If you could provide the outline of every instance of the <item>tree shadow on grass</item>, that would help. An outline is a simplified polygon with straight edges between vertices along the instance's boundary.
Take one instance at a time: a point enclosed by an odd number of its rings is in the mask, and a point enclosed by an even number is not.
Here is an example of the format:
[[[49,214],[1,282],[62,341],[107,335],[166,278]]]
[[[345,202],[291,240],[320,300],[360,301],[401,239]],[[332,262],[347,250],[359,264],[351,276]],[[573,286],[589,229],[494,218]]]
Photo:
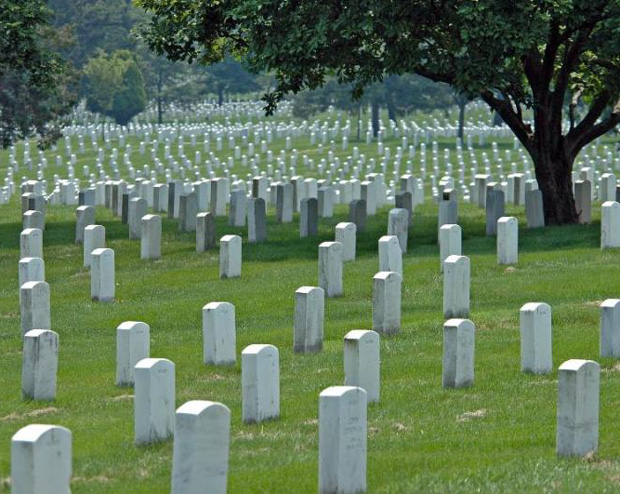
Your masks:
[[[299,214],[295,215],[292,223],[278,223],[273,214],[269,214],[267,221],[267,242],[251,245],[247,240],[247,227],[229,227],[227,217],[216,217],[216,239],[228,234],[240,235],[244,240],[243,253],[244,260],[267,262],[291,259],[318,259],[318,247],[321,242],[334,240],[335,225],[349,220],[342,207],[333,218],[319,218],[318,237],[299,238]],[[519,232],[519,252],[530,252],[599,247],[600,243],[600,222],[596,221],[589,225],[573,225],[535,229],[521,228]],[[427,203],[415,211],[408,241],[408,256],[438,256],[437,223],[436,206]],[[494,254],[496,250],[496,238],[485,236],[484,210],[466,209],[459,219],[459,223],[463,229],[464,254]],[[387,233],[387,222],[389,206],[378,211],[376,215],[368,218],[365,230],[357,234],[356,253],[357,257],[377,256],[377,241]],[[195,232],[179,232],[178,221],[162,215],[162,241],[176,244],[179,248],[175,252],[195,252]],[[72,245],[75,237],[75,221],[47,221],[44,233],[44,246]],[[22,222],[0,223],[0,249],[19,249]],[[106,228],[106,242],[128,239],[128,225],[122,224],[119,217],[96,222]],[[526,223],[521,217],[520,224]]]

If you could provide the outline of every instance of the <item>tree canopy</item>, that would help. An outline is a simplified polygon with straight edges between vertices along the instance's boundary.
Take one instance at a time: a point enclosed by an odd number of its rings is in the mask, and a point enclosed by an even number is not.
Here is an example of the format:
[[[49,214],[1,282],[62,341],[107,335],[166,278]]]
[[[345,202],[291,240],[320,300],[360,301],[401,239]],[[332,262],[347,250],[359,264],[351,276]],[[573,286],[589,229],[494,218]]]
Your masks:
[[[138,0],[152,15],[144,35],[152,48],[177,60],[219,61],[228,52],[246,52],[254,67],[275,71],[278,88],[265,97],[270,110],[285,93],[322,86],[329,74],[334,74],[339,82],[352,83],[358,96],[363,88],[391,74],[416,73],[436,81],[448,83],[470,97],[479,96],[497,112],[532,156],[539,185],[543,193],[545,217],[548,223],[569,223],[577,221],[571,178],[574,160],[583,147],[615,127],[620,121],[620,0],[445,0],[397,0],[327,1],[305,0],[178,0],[173,3],[163,0]],[[524,108],[533,108],[534,122],[524,119]],[[575,110],[578,100],[587,106],[580,116]],[[565,108],[566,99],[574,103]]]
[[[102,51],[95,57],[91,58],[83,70],[84,78],[83,85],[87,108],[92,111],[114,118],[117,123],[125,125],[136,115],[145,109],[147,101],[144,80],[138,65],[132,53],[125,50],[119,50],[109,55]]]
[[[71,80],[71,70],[51,49],[58,41],[58,34],[49,25],[50,13],[43,0],[25,0],[18,2],[7,0],[0,0],[0,145],[7,147],[17,138],[28,136],[34,132],[38,134],[41,139],[40,143],[45,143],[50,137],[58,134],[58,128],[52,124],[58,117],[69,111],[74,100],[69,84]]]

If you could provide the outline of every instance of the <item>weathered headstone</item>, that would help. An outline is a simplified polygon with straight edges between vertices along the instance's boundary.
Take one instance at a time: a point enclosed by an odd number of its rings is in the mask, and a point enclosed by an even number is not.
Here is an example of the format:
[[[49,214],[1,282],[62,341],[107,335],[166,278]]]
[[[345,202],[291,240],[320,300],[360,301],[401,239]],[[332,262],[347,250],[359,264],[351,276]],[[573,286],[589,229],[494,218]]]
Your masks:
[[[395,208],[389,211],[388,228],[387,235],[393,235],[397,237],[403,254],[407,252],[408,236],[408,227],[409,223],[408,212],[406,209]]]
[[[440,271],[443,272],[444,268],[443,264],[446,258],[452,255],[462,255],[462,231],[461,226],[454,224],[441,225],[439,235],[440,257]]]
[[[278,222],[287,223],[292,222],[293,218],[294,188],[292,184],[289,183],[285,184],[280,184],[276,186],[276,218]]]
[[[373,330],[379,333],[390,334],[395,334],[400,331],[401,323],[401,294],[402,278],[400,274],[396,272],[391,272],[383,271],[376,274],[373,279]]]
[[[620,299],[606,299],[600,306],[601,311],[600,326],[600,357],[609,357],[620,358]]]
[[[355,260],[356,254],[356,236],[357,228],[355,223],[349,222],[341,222],[336,225],[335,230],[335,241],[340,242],[343,246],[343,262],[351,261]]]
[[[142,217],[147,214],[147,204],[145,199],[139,198],[134,198],[129,201],[128,223],[129,229],[129,239],[140,239],[142,227],[141,222]]]
[[[620,203],[613,201],[607,201],[602,204],[601,209],[601,249],[612,248],[616,248],[620,247]]]
[[[204,252],[216,247],[216,224],[214,215],[208,211],[207,213],[198,213],[196,217],[196,252]]]
[[[364,200],[358,199],[350,202],[349,205],[349,221],[356,224],[357,230],[359,233],[365,230],[366,221],[367,217],[366,208],[366,204]]]
[[[318,236],[318,203],[317,199],[311,198],[305,198],[307,199],[302,199],[300,207],[300,238]]]
[[[527,303],[520,308],[521,367],[521,371],[539,374],[551,373],[553,364],[552,359],[552,311],[550,306],[545,303]]]
[[[379,264],[379,272],[395,272],[403,276],[402,259],[402,253],[398,239],[396,236],[382,236],[378,242]]]
[[[278,418],[280,413],[279,353],[275,346],[263,344],[253,344],[246,347],[242,352],[242,417],[244,422],[249,423],[261,422],[265,420]]]
[[[492,190],[487,190],[486,207],[486,236],[493,236],[497,234],[497,221],[505,215],[505,200],[503,191],[491,189]]]
[[[76,210],[76,219],[75,242],[77,244],[82,244],[84,240],[84,231],[86,227],[95,224],[95,206],[79,206]]]
[[[23,350],[22,379],[22,398],[43,401],[53,401],[56,396],[56,388],[58,361],[58,334],[51,330],[33,329],[24,334]]]
[[[352,330],[345,335],[344,340],[344,356],[345,386],[357,386],[365,390],[367,394],[367,400],[370,402],[378,402],[380,395],[380,337],[377,332],[368,330]]]
[[[22,223],[22,227],[25,231],[25,229],[34,228],[38,229],[42,231],[45,229],[45,216],[42,212],[35,210],[28,210],[23,214]]]
[[[169,360],[161,358],[145,358],[138,362],[134,369],[134,435],[135,443],[139,445],[153,443],[167,439],[173,435],[174,429],[175,399],[175,364]]]
[[[246,196],[243,190],[238,189],[232,191],[230,195],[230,207],[228,225],[236,227],[241,227],[245,226],[246,214]]]
[[[464,256],[450,255],[444,262],[444,276],[443,309],[445,319],[456,318],[465,318],[469,316],[470,300],[470,261],[468,257]]]
[[[204,364],[224,365],[236,363],[236,339],[235,316],[235,309],[233,305],[227,302],[212,302],[205,305],[202,310],[203,316],[203,338]]]
[[[219,275],[222,279],[241,277],[242,257],[242,240],[240,236],[234,235],[225,235],[220,240],[219,271]]]
[[[105,247],[105,227],[101,225],[90,225],[84,228],[83,258],[83,263],[84,267],[91,267],[91,255],[93,250]]]
[[[43,259],[35,257],[28,257],[20,259],[18,267],[18,279],[20,298],[20,304],[21,302],[21,288],[24,283],[35,281],[45,281],[45,272]]]
[[[474,384],[474,377],[475,328],[473,322],[467,319],[449,319],[444,325],[443,352],[442,377],[442,383],[443,387],[457,388],[462,387],[468,387]]]
[[[43,235],[41,230],[36,228],[29,228],[22,231],[20,235],[20,258],[31,257],[36,257],[43,258]]]
[[[365,390],[359,387],[345,386],[335,386],[326,389],[320,393],[319,400],[319,494],[331,494],[335,493],[350,494],[366,492],[367,476],[367,395]]]
[[[250,243],[261,243],[267,240],[266,211],[265,200],[261,198],[257,198],[248,200],[248,237]]]
[[[99,248],[92,251],[91,256],[91,297],[93,301],[106,302],[110,302],[114,301],[115,293],[115,260],[114,251],[109,248]]]
[[[172,477],[172,485],[171,494],[198,494],[202,493],[217,494],[226,494],[230,436],[231,411],[224,405],[216,402],[195,400],[187,402],[177,409],[175,416]]]
[[[150,357],[150,328],[145,322],[127,321],[120,324],[116,330],[116,386],[134,386],[134,369],[137,363],[143,359]]]
[[[63,427],[53,425],[31,424],[20,429],[11,439],[11,493],[16,494],[70,494],[71,490],[70,483],[72,472],[72,436],[70,430]]]
[[[161,257],[162,218],[158,215],[149,214],[142,216],[141,223],[142,230],[141,233],[141,259],[146,260],[154,260],[162,258]]]
[[[503,217],[498,219],[497,224],[497,260],[499,265],[504,265],[517,264],[518,260],[518,223],[516,218],[512,217]]]
[[[216,216],[226,216],[226,203],[227,199],[226,194],[227,183],[227,179],[223,178],[213,178],[211,181],[211,212]]]
[[[192,232],[196,230],[196,217],[198,210],[198,203],[196,194],[192,192],[188,194],[182,194],[179,198],[179,231],[184,232]]]
[[[294,341],[294,352],[307,353],[320,351],[322,348],[324,328],[324,301],[325,293],[323,289],[318,287],[314,287],[304,286],[295,291]]]
[[[49,285],[43,281],[29,281],[20,286],[21,295],[20,306],[22,335],[33,329],[51,329],[50,304],[50,292]]]
[[[538,228],[546,226],[545,225],[542,191],[538,189],[529,191],[525,195],[525,205],[527,222],[528,228]]]
[[[600,382],[600,366],[596,361],[573,359],[565,362],[559,367],[558,378],[557,422],[556,449],[558,456],[569,457],[583,457],[598,450],[599,400]]]
[[[580,224],[587,224],[591,222],[592,189],[592,183],[587,180],[579,180],[574,183],[575,189],[575,204]]]
[[[330,298],[341,296],[343,293],[343,245],[339,242],[324,242],[319,245],[319,286],[324,290],[327,297]]]
[[[398,208],[406,209],[408,212],[409,225],[411,225],[413,221],[413,207],[414,209],[413,200],[413,196],[411,192],[405,191],[407,192],[395,193],[395,207]]]

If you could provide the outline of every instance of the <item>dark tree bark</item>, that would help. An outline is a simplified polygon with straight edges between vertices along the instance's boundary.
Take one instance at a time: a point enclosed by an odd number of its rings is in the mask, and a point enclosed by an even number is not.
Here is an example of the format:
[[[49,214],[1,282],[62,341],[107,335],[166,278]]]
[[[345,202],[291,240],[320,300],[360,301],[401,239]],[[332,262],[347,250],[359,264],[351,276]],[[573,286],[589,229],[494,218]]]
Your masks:
[[[380,109],[378,100],[373,98],[371,102],[371,119],[373,136],[376,138],[379,132],[379,113]]]
[[[461,142],[462,142],[464,138],[464,128],[465,112],[466,102],[459,100],[458,106],[459,108],[459,116],[458,137]]]

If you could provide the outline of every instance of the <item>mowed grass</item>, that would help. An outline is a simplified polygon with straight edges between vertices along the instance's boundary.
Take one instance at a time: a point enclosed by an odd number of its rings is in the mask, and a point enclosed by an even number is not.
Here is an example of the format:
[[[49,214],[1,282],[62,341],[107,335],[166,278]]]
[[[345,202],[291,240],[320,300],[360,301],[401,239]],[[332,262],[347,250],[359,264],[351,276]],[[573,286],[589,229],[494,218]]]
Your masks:
[[[128,241],[127,227],[103,208],[97,209],[97,222],[106,226],[108,244],[116,253],[117,301],[109,305],[90,301],[90,275],[82,266],[82,247],[74,244],[74,207],[49,207],[44,242],[46,278],[51,287],[52,327],[61,336],[57,400],[51,404],[20,400],[21,348],[17,269],[21,223],[17,195],[10,204],[0,207],[0,422],[0,492],[9,492],[10,438],[20,428],[33,422],[67,426],[73,433],[74,476],[71,489],[76,493],[169,493],[173,440],[146,447],[133,446],[133,389],[115,387],[115,329],[123,320],[142,320],[151,326],[151,356],[171,359],[176,365],[177,406],[192,399],[221,401],[232,410],[229,493],[309,493],[317,491],[318,425],[318,394],[326,387],[343,384],[343,336],[350,330],[372,326],[372,277],[378,270],[377,239],[386,232],[388,208],[381,210],[358,237],[358,259],[344,267],[344,297],[326,300],[325,343],[320,354],[299,355],[292,352],[294,292],[300,286],[318,284],[318,242],[333,239],[334,224],[347,218],[346,208],[338,207],[334,219],[321,219],[319,239],[298,239],[298,217],[289,225],[275,224],[273,208],[269,210],[269,241],[261,245],[243,244],[243,277],[230,280],[218,280],[218,251],[196,254],[193,234],[179,234],[175,220],[164,219],[163,258],[156,262],[140,261],[138,241]],[[620,297],[619,251],[600,251],[598,210],[593,225],[520,231],[520,263],[513,269],[496,265],[495,240],[484,236],[484,211],[469,204],[460,204],[460,222],[464,231],[464,253],[472,258],[471,317],[476,326],[476,379],[473,388],[456,390],[441,388],[442,324],[442,285],[436,241],[436,206],[429,201],[415,211],[404,267],[401,334],[381,339],[382,377],[381,401],[368,409],[368,492],[617,492],[620,487],[620,374],[613,359],[598,359],[599,305],[605,298]],[[553,307],[553,367],[570,358],[594,359],[601,363],[600,453],[587,460],[557,459],[555,453],[556,374],[537,376],[520,373],[518,308],[529,301],[545,301]],[[251,343],[271,343],[280,350],[281,419],[257,425],[244,425],[241,420],[240,352]],[[202,306],[216,300],[236,305],[238,364],[227,368],[202,364]],[[245,229],[228,227],[224,217],[218,220],[218,236],[235,232],[247,237]],[[508,205],[507,210],[525,224],[522,210]]]

